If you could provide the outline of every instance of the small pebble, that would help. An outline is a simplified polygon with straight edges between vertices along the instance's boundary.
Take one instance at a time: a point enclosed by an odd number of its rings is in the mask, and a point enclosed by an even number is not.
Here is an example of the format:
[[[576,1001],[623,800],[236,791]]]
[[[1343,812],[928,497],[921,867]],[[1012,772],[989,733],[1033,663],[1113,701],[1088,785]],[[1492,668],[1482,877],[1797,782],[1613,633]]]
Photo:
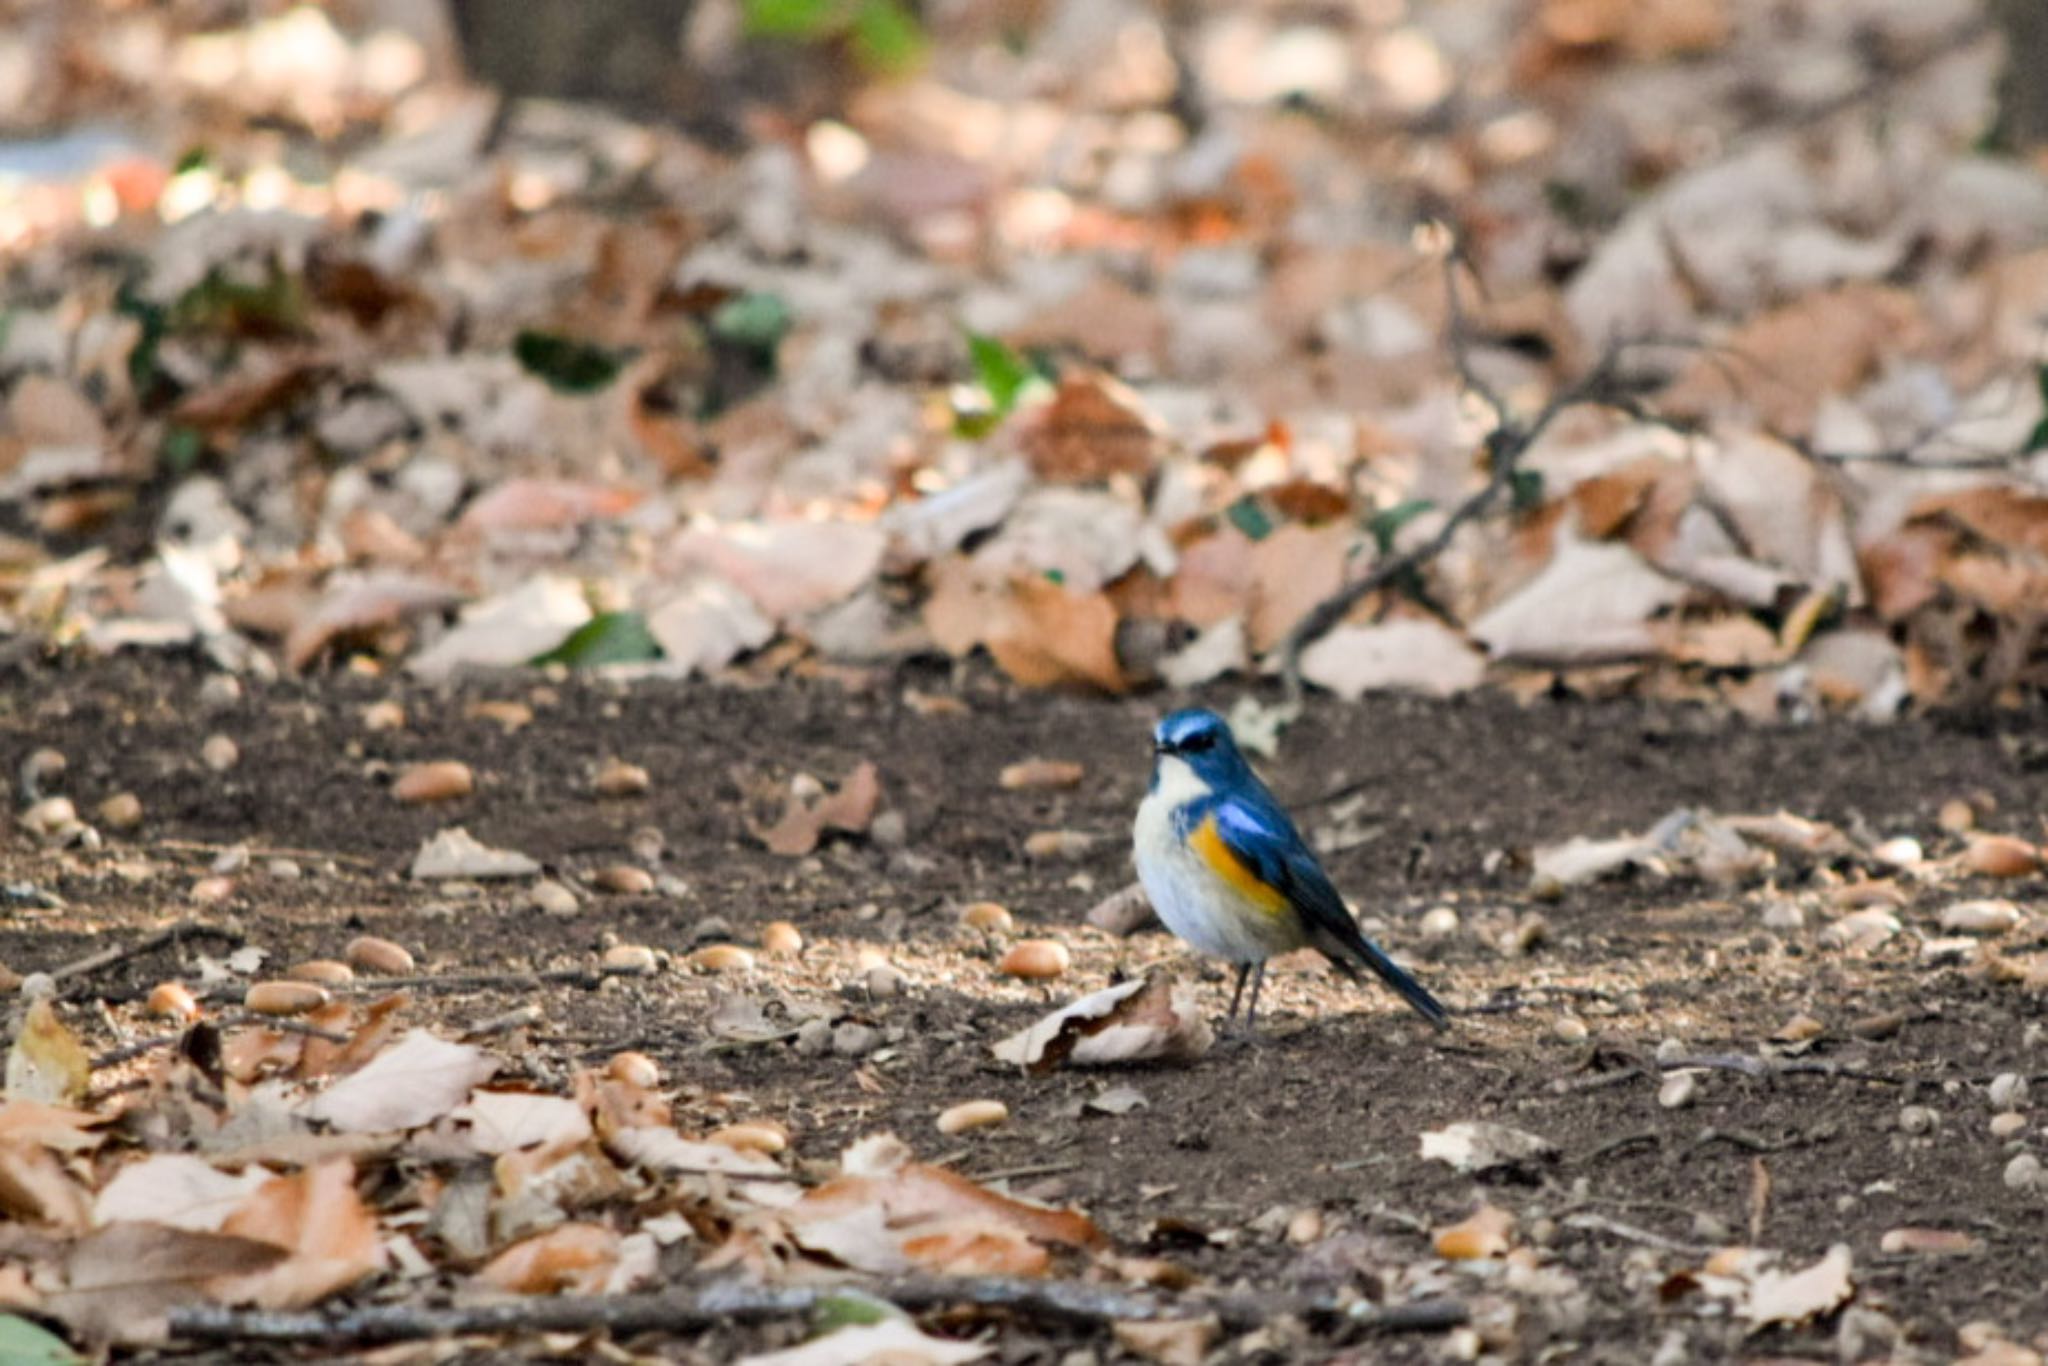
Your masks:
[[[2003,1180],[2006,1187],[2014,1191],[2027,1192],[2038,1188],[2042,1183],[2042,1163],[2033,1153],[2021,1153],[2012,1158],[2006,1165],[2003,1172]]]
[[[1068,830],[1051,830],[1032,833],[1025,841],[1024,850],[1026,857],[1037,860],[1062,859],[1077,859],[1085,856],[1095,847],[1095,837],[1087,832]]]
[[[146,1009],[150,1015],[189,1021],[199,1015],[199,1005],[192,992],[180,982],[166,981],[154,987],[147,998]]]
[[[292,1015],[305,1013],[325,1005],[330,998],[328,992],[319,986],[309,982],[274,980],[253,984],[245,992],[244,1005],[250,1012],[272,1015]]]
[[[1024,940],[1013,946],[1004,956],[999,965],[1000,971],[1011,976],[1030,979],[1048,979],[1060,976],[1068,970],[1071,960],[1069,952],[1063,944],[1049,940]]]
[[[2019,909],[2013,902],[2000,899],[1982,899],[1961,902],[1948,906],[1940,913],[1940,928],[1951,933],[1996,935],[2005,934],[2018,926],[2023,918]]]
[[[534,716],[533,708],[522,701],[482,701],[471,705],[467,714],[472,718],[490,721],[500,726],[506,734],[514,733],[531,722]]]
[[[1791,1018],[1772,1037],[1775,1041],[1790,1043],[1804,1042],[1818,1037],[1825,1032],[1825,1024],[1809,1014],[1800,1013]]]
[[[218,708],[233,705],[242,699],[244,692],[239,679],[229,674],[216,673],[208,676],[199,688],[199,697],[202,703],[211,708]]]
[[[648,895],[654,890],[653,875],[644,869],[630,865],[616,864],[601,868],[592,875],[592,884],[602,891],[622,895]]]
[[[344,951],[345,959],[356,968],[368,973],[386,976],[411,976],[415,969],[415,960],[410,952],[395,942],[375,936],[363,935],[350,940]]]
[[[374,733],[404,729],[407,719],[405,708],[395,700],[387,699],[364,706],[361,713],[361,724],[365,730]]]
[[[794,956],[801,953],[804,943],[802,933],[789,921],[774,921],[765,926],[761,932],[760,941],[763,952],[775,956]]]
[[[1896,1120],[1900,1131],[1910,1135],[1919,1135],[1932,1132],[1938,1125],[1938,1115],[1929,1107],[1917,1105],[1902,1106]]]
[[[1286,1241],[1295,1246],[1308,1246],[1320,1240],[1324,1230],[1324,1219],[1320,1210],[1310,1207],[1296,1212],[1288,1221],[1285,1232]]]
[[[1938,813],[1937,822],[1941,829],[1950,833],[1961,834],[1973,829],[1977,819],[1975,811],[1969,802],[1956,798],[1944,802]]]
[[[2014,1137],[2025,1129],[2027,1122],[2026,1117],[2015,1111],[2004,1111],[1993,1116],[1989,1125],[1992,1136],[2001,1140]]]
[[[113,831],[128,831],[139,827],[143,819],[143,808],[139,798],[134,793],[125,791],[111,796],[100,803],[96,813],[101,824]]]
[[[1661,1063],[1668,1063],[1686,1055],[1687,1049],[1683,1041],[1674,1037],[1666,1037],[1660,1040],[1655,1050],[1655,1059]]]
[[[1460,926],[1460,920],[1457,912],[1452,907],[1439,905],[1427,911],[1418,921],[1418,931],[1424,939],[1443,939],[1456,935]]]
[[[865,989],[872,997],[893,997],[901,994],[907,982],[905,975],[897,967],[884,963],[869,967],[863,977]]]
[[[21,825],[33,835],[46,838],[78,823],[75,804],[66,797],[48,797],[35,802],[24,811],[20,818]]]
[[[196,880],[188,893],[188,899],[197,904],[216,904],[227,899],[235,892],[235,881],[229,876],[210,876]]]
[[[617,944],[605,950],[600,961],[605,970],[622,973],[645,974],[654,972],[658,965],[657,955],[651,947],[637,944]]]
[[[334,960],[317,959],[302,962],[291,967],[286,974],[289,979],[329,986],[346,985],[355,981],[355,972],[347,963]]]
[[[697,950],[690,955],[690,961],[700,968],[715,972],[746,972],[752,970],[755,964],[754,956],[743,947],[732,944],[711,944]]]
[[[528,900],[535,908],[548,915],[568,916],[576,914],[581,906],[575,894],[568,888],[560,883],[550,880],[543,880],[535,885],[528,894]]]
[[[612,1077],[629,1085],[648,1090],[660,1084],[661,1078],[660,1066],[648,1055],[635,1051],[626,1051],[612,1056],[607,1065],[607,1070]]]
[[[1585,1042],[1589,1036],[1589,1029],[1582,1020],[1571,1016],[1561,1016],[1554,1021],[1552,1027],[1554,1036],[1562,1042],[1575,1044]]]
[[[939,1115],[936,1126],[940,1132],[951,1137],[971,1130],[999,1125],[1009,1119],[1009,1108],[1001,1101],[984,1099],[965,1102],[948,1108]]]
[[[1761,922],[1764,928],[1780,933],[1790,933],[1802,930],[1805,924],[1805,912],[1797,902],[1785,899],[1776,899],[1766,903],[1761,916]]]
[[[831,1037],[831,1051],[844,1056],[853,1057],[863,1056],[879,1047],[884,1039],[881,1031],[873,1026],[853,1021],[847,1021],[834,1028]]]
[[[653,865],[661,860],[666,850],[666,838],[658,828],[650,825],[636,828],[628,838],[628,849],[635,860],[644,865]]]
[[[1925,859],[1924,850],[1919,841],[1910,837],[1902,836],[1886,840],[1876,845],[1871,851],[1873,858],[1879,862],[1895,868],[1904,868],[1919,864]]]
[[[1678,1070],[1667,1075],[1660,1085],[1657,1099],[1660,1106],[1666,1109],[1677,1109],[1686,1107],[1694,1100],[1697,1090],[1697,1074],[1690,1070]]]
[[[266,862],[264,870],[267,876],[276,881],[299,881],[303,876],[303,870],[296,861],[288,858],[272,858]]]
[[[392,793],[397,800],[409,804],[422,804],[450,800],[470,795],[474,790],[474,776],[468,765],[460,761],[445,760],[413,765],[405,769],[393,784]]]
[[[750,1121],[724,1126],[708,1135],[708,1140],[740,1151],[775,1156],[788,1150],[788,1135],[778,1124],[762,1121]]]
[[[622,798],[644,795],[651,788],[651,776],[644,767],[613,758],[607,760],[596,776],[594,786],[598,795],[610,798]]]
[[[1995,1076],[1988,1089],[1988,1095],[1993,1108],[2000,1111],[2015,1111],[2025,1107],[2028,1100],[2029,1085],[2025,1076],[2014,1072],[2006,1072]]]
[[[983,901],[967,904],[958,914],[959,923],[968,928],[986,933],[1008,934],[1014,927],[1014,920],[1010,912],[998,903]]]
[[[813,1017],[799,1026],[794,1045],[798,1053],[808,1056],[818,1056],[828,1051],[832,1045],[834,1031],[829,1021],[823,1018]]]
[[[233,739],[225,735],[216,733],[206,739],[201,748],[201,758],[206,767],[218,773],[228,771],[237,765],[240,756],[239,747]]]

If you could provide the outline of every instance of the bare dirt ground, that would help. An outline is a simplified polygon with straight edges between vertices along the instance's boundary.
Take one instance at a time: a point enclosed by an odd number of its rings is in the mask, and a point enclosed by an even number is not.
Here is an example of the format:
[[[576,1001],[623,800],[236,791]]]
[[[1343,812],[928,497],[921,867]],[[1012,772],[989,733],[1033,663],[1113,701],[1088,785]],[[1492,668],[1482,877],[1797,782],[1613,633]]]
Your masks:
[[[1994,1136],[1987,1084],[2002,1071],[2048,1080],[2042,995],[1922,950],[1942,904],[1988,894],[2030,905],[2040,879],[1905,889],[1901,934],[1860,955],[1822,937],[1843,876],[1826,866],[1780,868],[1778,894],[1808,906],[1802,925],[1764,924],[1765,890],[1643,879],[1581,887],[1550,903],[1526,894],[1531,845],[1644,830],[1673,807],[1792,812],[1873,836],[1916,836],[1932,856],[1957,845],[1936,823],[1944,801],[1972,799],[1989,827],[2036,835],[2040,775],[2029,767],[2038,716],[1775,728],[1632,703],[1397,700],[1313,705],[1266,772],[1307,828],[1339,831],[1330,870],[1378,932],[1459,1014],[1440,1037],[1381,994],[1289,960],[1269,978],[1263,1039],[1182,1065],[1027,1076],[992,1060],[988,1046],[1060,1001],[1157,962],[1196,976],[1219,1017],[1229,983],[1157,931],[1116,940],[1082,923],[1088,907],[1128,880],[1127,826],[1146,779],[1146,729],[1164,704],[1023,693],[988,676],[931,671],[753,690],[510,676],[434,691],[351,677],[208,694],[197,667],[120,660],[88,667],[30,665],[0,691],[0,754],[59,748],[81,812],[121,788],[141,797],[145,824],[96,852],[46,852],[18,830],[1,837],[0,964],[28,974],[187,917],[233,930],[281,963],[334,955],[364,929],[404,943],[438,976],[589,965],[613,938],[679,955],[710,938],[753,944],[766,922],[792,920],[807,940],[800,960],[765,958],[746,980],[685,969],[580,988],[419,992],[409,1013],[460,1029],[532,1000],[543,1017],[503,1053],[542,1087],[628,1046],[657,1058],[675,1090],[678,1124],[760,1114],[786,1123],[801,1158],[828,1159],[861,1134],[893,1129],[929,1160],[1091,1213],[1122,1251],[1168,1257],[1201,1279],[1258,1290],[1379,1289],[1431,1255],[1430,1234],[1487,1201],[1518,1216],[1515,1238],[1577,1282],[1553,1299],[1504,1292],[1500,1260],[1441,1270],[1448,1293],[1520,1306],[1486,1336],[1513,1360],[1803,1360],[1965,1356],[1988,1319],[2020,1344],[2048,1332],[2039,1196],[2008,1191],[2000,1172],[2042,1129]],[[1853,1253],[1855,1301],[1809,1324],[1752,1331],[1674,1274],[1730,1243],[1777,1248],[1798,1268],[1841,1242]],[[785,859],[748,835],[743,779],[810,773],[831,782],[870,759],[902,827]],[[451,890],[402,876],[420,841],[448,824],[530,855],[584,894],[574,915],[544,914],[518,885]],[[864,1059],[718,1040],[706,1025],[716,993],[739,989],[763,1004],[824,999],[883,1034]],[[73,1022],[96,1049],[161,1031],[134,1002],[216,945],[187,941],[95,974]],[[1544,1135],[1560,1155],[1510,1181],[1481,1182],[1417,1155],[1422,1131],[1485,1118]],[[1362,1338],[1316,1318],[1217,1344],[1233,1358],[1437,1360],[1459,1344],[1437,1335]],[[1857,1071],[1705,1072],[1689,1105],[1660,1106],[1655,1049],[1749,1057],[1801,1013],[1826,1027],[1797,1057]],[[999,975],[1000,945],[955,923],[960,904],[1003,903],[1025,933],[1065,940],[1074,968],[1043,988]],[[995,1329],[1004,1361],[1109,1360],[1119,1352],[1106,1329],[942,1314],[939,1330]],[[385,789],[397,764],[463,758],[479,775],[475,795],[428,809],[401,805]],[[718,1359],[792,1339],[775,1323],[632,1344],[677,1360]],[[1001,766],[1031,756],[1082,760],[1088,776],[1067,793],[1003,790]],[[636,897],[587,890],[596,868],[638,861],[687,885]],[[950,1139],[933,1128],[940,1110],[974,1096],[1007,1102],[1008,1124]],[[226,904],[194,908],[187,895],[221,847],[252,854]],[[599,799],[591,774],[614,754],[650,770],[647,796]],[[1887,1251],[1886,1232],[1913,1226],[1968,1234],[1955,1255]],[[1075,858],[1027,859],[1026,837],[1057,828],[1093,837]],[[855,958],[878,947],[906,977],[901,994],[874,996]],[[404,730],[367,732],[361,708],[391,696],[405,704]],[[1109,1085],[1135,1086],[1145,1104],[1113,1116],[1083,1106]],[[473,705],[524,701],[534,719],[511,733]],[[240,762],[217,774],[200,757],[211,734],[235,740]],[[1420,918],[1439,905],[1456,910],[1456,931],[1425,939]],[[1901,1128],[1907,1104],[1934,1112],[1925,1132]],[[255,1348],[169,1353],[261,1360]],[[38,908],[22,882],[63,902]]]

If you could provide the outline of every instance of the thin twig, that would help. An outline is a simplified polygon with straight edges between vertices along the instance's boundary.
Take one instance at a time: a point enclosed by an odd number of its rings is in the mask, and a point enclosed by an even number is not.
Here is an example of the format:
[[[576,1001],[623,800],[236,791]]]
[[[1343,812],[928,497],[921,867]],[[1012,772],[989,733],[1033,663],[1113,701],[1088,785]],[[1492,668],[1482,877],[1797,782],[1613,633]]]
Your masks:
[[[173,1338],[218,1342],[316,1343],[333,1346],[513,1332],[609,1332],[615,1334],[694,1331],[735,1319],[762,1319],[804,1314],[839,1290],[829,1286],[767,1286],[726,1281],[650,1294],[590,1297],[524,1297],[511,1301],[444,1307],[382,1305],[323,1312],[250,1311],[203,1304],[172,1309],[169,1330]],[[1211,1313],[1232,1329],[1252,1329],[1279,1313],[1335,1312],[1359,1327],[1380,1332],[1439,1331],[1466,1323],[1470,1312],[1460,1300],[1432,1300],[1386,1308],[1284,1295],[1168,1296],[1084,1282],[972,1277],[948,1279],[916,1278],[870,1286],[870,1292],[907,1310],[918,1311],[966,1304],[1094,1327],[1115,1321],[1192,1318]]]
[[[184,839],[159,839],[149,843],[148,847],[176,852],[221,854],[237,848],[244,848],[250,858],[287,858],[309,861],[330,861],[374,870],[379,866],[375,859],[325,850],[287,847],[250,847]]]
[[[251,1026],[317,1039],[339,1045],[351,1043],[351,1036],[295,1019],[236,1011],[213,1022],[220,1028]],[[92,1059],[92,1069],[98,1070],[127,1062],[153,1051],[179,1043],[186,1036],[182,1032],[135,1040],[103,1052]]]
[[[1702,1255],[1712,1250],[1702,1245],[1686,1243],[1597,1213],[1577,1213],[1566,1216],[1563,1221],[1565,1227],[1586,1231],[1604,1233],[1630,1241],[1668,1251],[1689,1255]]]
[[[1762,1078],[1786,1075],[1817,1075],[1864,1081],[1891,1086],[1904,1086],[1908,1079],[1896,1075],[1825,1060],[1760,1058],[1744,1054],[1709,1054],[1680,1056],[1657,1060],[1657,1066],[1663,1070],[1704,1069],[1730,1071],[1751,1077]]]
[[[244,939],[238,932],[190,921],[169,926],[132,943],[102,949],[54,969],[48,975],[55,981],[85,975],[151,952],[188,937],[212,937],[239,944]]]
[[[609,978],[651,977],[650,973],[638,968],[572,968],[533,972],[493,974],[421,975],[359,979],[349,984],[330,985],[328,989],[361,993],[390,990],[420,990],[430,992],[447,992],[509,988],[535,988],[547,985],[564,985],[593,989]]]

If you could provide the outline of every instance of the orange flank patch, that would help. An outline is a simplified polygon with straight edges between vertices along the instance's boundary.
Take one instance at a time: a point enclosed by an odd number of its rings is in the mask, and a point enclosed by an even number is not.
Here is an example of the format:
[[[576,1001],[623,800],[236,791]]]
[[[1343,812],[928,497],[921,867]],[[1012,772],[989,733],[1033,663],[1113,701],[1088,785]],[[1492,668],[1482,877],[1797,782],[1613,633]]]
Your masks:
[[[1208,867],[1252,905],[1269,914],[1277,914],[1288,904],[1285,894],[1268,884],[1230,849],[1221,836],[1214,814],[1204,819],[1189,837],[1189,846]]]

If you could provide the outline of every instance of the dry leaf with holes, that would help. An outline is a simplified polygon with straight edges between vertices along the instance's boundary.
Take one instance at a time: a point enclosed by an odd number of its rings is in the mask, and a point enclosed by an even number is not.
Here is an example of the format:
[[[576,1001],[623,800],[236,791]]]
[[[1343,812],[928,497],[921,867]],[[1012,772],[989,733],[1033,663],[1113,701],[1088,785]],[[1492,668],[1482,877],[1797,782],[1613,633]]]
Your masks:
[[[993,1046],[996,1058],[1040,1073],[1063,1065],[1094,1066],[1143,1061],[1190,1061],[1205,1054],[1214,1045],[1214,1034],[1198,1006],[1193,989],[1158,972],[1106,988],[1075,1001]]]
[[[862,761],[834,792],[808,797],[792,792],[782,816],[771,826],[749,821],[749,830],[773,852],[794,858],[810,853],[828,831],[863,834],[874,818],[881,796],[878,774],[873,763]]]
[[[303,1307],[386,1267],[386,1256],[374,1217],[355,1192],[355,1165],[345,1158],[326,1161],[291,1175],[272,1178],[256,1191],[221,1225],[224,1233],[277,1245],[288,1256],[263,1271],[215,1279],[208,1290],[221,1300],[274,1309]]]

